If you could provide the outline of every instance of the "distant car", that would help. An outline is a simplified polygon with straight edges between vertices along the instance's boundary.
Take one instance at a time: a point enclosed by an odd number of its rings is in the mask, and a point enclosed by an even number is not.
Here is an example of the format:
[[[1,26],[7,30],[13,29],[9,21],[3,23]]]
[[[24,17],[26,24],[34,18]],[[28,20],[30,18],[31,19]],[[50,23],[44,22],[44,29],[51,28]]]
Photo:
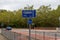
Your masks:
[[[8,26],[7,25],[6,30],[12,30],[12,27]]]

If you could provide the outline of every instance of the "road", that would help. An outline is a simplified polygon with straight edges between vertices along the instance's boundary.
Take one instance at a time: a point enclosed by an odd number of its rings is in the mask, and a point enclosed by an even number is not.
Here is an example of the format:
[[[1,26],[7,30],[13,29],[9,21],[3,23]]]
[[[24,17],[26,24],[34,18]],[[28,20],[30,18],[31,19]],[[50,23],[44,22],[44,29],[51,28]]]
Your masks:
[[[58,38],[59,36],[60,38],[60,32],[58,32],[55,30],[31,30],[31,34],[36,34],[45,35],[43,33],[45,32],[46,37],[47,36],[55,37],[56,33]],[[27,29],[14,29],[11,31],[20,32],[27,32],[28,34],[29,30]]]
[[[44,34],[46,39],[47,40],[50,38],[50,40],[54,39],[53,40],[56,38],[59,40],[60,40],[60,32],[58,32],[55,30],[31,30],[31,35],[32,37],[36,35],[36,37],[40,39],[40,36],[42,40],[44,38],[42,38]],[[21,33],[27,35],[28,35],[29,31],[28,29],[13,29],[12,31],[19,33]]]
[[[49,40],[47,39],[51,40],[53,39],[54,40],[55,40],[56,37],[58,40],[60,40],[60,33],[55,30],[33,30],[32,28],[31,33],[31,37],[34,38],[41,40],[43,40],[44,38],[45,37],[45,39],[45,40]],[[15,33],[23,35],[22,36],[22,38],[21,37],[21,36],[18,37],[17,35],[17,37],[22,39],[26,38],[24,36],[24,35],[27,36],[29,36],[29,30],[27,29],[12,29],[11,31]],[[7,34],[9,31],[6,31]],[[55,36],[55,34],[56,34],[56,35]],[[44,36],[44,35],[45,35],[45,36]]]

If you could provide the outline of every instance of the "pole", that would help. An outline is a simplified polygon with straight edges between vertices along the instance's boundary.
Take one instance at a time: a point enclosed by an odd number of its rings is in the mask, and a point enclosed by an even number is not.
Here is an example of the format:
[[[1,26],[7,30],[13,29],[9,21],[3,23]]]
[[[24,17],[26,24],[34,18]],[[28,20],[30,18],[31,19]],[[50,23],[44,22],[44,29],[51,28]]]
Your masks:
[[[3,33],[3,28],[4,24],[2,22],[1,27],[1,33]]]
[[[29,32],[29,40],[31,40],[31,27],[32,21],[30,17],[28,20]]]
[[[60,27],[60,16],[59,18],[59,29]]]
[[[31,24],[29,24],[29,40],[31,40]]]

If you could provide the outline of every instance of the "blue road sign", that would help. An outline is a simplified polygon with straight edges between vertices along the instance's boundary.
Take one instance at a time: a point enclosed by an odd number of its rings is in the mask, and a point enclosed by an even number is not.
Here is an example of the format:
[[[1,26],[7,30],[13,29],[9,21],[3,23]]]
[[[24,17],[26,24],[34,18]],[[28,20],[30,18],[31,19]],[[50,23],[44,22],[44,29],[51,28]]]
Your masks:
[[[22,17],[27,18],[32,18],[36,17],[36,10],[22,10]]]
[[[30,18],[28,21],[28,24],[32,24],[32,20]]]

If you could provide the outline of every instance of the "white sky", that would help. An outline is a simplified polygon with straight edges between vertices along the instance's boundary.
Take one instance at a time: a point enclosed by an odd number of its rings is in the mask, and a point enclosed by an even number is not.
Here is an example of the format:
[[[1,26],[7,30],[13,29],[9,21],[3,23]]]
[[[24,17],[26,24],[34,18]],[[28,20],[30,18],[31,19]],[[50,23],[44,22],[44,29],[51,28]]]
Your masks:
[[[29,6],[34,5],[34,8],[38,8],[42,5],[47,5],[51,4],[51,7],[56,9],[59,4],[60,6],[60,0],[0,0],[0,9],[13,10],[15,10],[26,7],[27,5],[31,5]]]

